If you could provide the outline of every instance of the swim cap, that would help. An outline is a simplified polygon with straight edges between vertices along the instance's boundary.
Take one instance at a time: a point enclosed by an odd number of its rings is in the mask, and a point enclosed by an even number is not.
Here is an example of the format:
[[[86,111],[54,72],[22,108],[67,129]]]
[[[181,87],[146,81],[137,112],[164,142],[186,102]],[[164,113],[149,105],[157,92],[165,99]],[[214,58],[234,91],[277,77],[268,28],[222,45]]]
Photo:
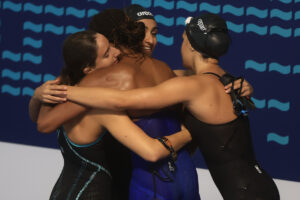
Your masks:
[[[141,6],[136,4],[134,4],[130,5],[127,9],[126,7],[126,13],[132,20],[136,21],[144,19],[151,19],[155,20],[153,14],[145,9],[145,8]]]
[[[186,26],[185,30],[189,41],[192,47],[199,52],[203,54],[204,57],[210,57],[218,59],[218,58],[226,53],[229,47],[230,39],[226,23],[221,17],[215,14],[207,13],[196,17],[188,17],[185,22]]]

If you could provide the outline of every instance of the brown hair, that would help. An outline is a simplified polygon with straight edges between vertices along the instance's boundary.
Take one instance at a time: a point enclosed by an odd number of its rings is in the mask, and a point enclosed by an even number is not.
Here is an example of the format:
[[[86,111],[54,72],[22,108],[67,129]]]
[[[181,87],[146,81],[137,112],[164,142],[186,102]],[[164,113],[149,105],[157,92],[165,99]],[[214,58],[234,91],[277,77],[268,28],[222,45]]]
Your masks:
[[[95,66],[95,62],[97,57],[97,53],[98,47],[96,41],[96,32],[92,31],[81,31],[68,36],[63,45],[63,56],[65,64],[62,70],[60,75],[62,84],[73,85],[77,84],[85,75],[83,69],[88,66]]]

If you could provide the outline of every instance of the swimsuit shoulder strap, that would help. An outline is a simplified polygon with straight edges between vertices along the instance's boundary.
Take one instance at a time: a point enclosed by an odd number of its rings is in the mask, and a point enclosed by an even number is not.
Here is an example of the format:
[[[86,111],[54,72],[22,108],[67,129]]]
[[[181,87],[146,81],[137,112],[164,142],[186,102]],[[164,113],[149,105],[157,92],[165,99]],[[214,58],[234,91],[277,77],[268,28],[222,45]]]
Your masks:
[[[221,76],[215,73],[211,72],[205,72],[202,74],[211,74],[217,76],[220,80],[221,78]]]

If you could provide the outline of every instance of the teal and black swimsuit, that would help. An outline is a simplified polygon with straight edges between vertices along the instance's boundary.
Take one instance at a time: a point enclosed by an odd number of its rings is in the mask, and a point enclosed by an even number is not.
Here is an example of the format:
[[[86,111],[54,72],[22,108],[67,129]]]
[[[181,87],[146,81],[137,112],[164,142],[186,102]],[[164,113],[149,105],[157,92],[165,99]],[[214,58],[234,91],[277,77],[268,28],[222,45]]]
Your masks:
[[[63,169],[51,193],[50,200],[110,200],[112,197],[111,191],[112,183],[112,177],[110,172],[104,145],[106,135],[102,134],[98,140],[88,145],[78,145],[69,140],[63,128],[58,129],[58,139],[60,147],[64,160],[64,164]]]

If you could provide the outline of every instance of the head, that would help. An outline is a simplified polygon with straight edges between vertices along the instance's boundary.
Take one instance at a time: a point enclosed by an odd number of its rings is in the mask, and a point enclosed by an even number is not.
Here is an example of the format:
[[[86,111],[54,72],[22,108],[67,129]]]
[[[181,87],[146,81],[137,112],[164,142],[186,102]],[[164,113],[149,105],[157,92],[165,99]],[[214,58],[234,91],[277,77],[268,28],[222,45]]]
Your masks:
[[[143,53],[143,47],[142,43],[145,35],[145,28],[144,24],[137,23],[129,18],[122,10],[116,9],[107,9],[92,17],[89,25],[89,29],[104,35],[115,47],[120,49],[124,54],[124,50],[130,50],[134,53]]]
[[[138,22],[142,22],[145,26],[145,36],[143,42],[143,47],[145,54],[150,55],[151,55],[155,48],[157,43],[157,39],[156,36],[158,31],[157,24],[152,13],[148,11],[144,8],[142,6],[135,4],[133,4],[126,8],[126,14],[133,20]]]
[[[191,17],[187,18],[186,22],[186,26],[185,30],[183,34],[183,41],[181,51],[182,56],[184,65],[190,65],[190,52],[196,51],[201,54],[204,59],[210,58],[219,60],[218,59],[226,53],[229,47],[231,41],[226,23],[221,17],[215,14],[206,13],[196,17]]]
[[[95,69],[104,68],[108,67],[117,62],[120,51],[110,45],[109,41],[102,35],[93,31],[82,31],[71,35],[64,41],[63,48],[63,55],[65,66],[62,70],[61,74],[62,84],[74,85],[78,83],[85,75],[95,70]]]

